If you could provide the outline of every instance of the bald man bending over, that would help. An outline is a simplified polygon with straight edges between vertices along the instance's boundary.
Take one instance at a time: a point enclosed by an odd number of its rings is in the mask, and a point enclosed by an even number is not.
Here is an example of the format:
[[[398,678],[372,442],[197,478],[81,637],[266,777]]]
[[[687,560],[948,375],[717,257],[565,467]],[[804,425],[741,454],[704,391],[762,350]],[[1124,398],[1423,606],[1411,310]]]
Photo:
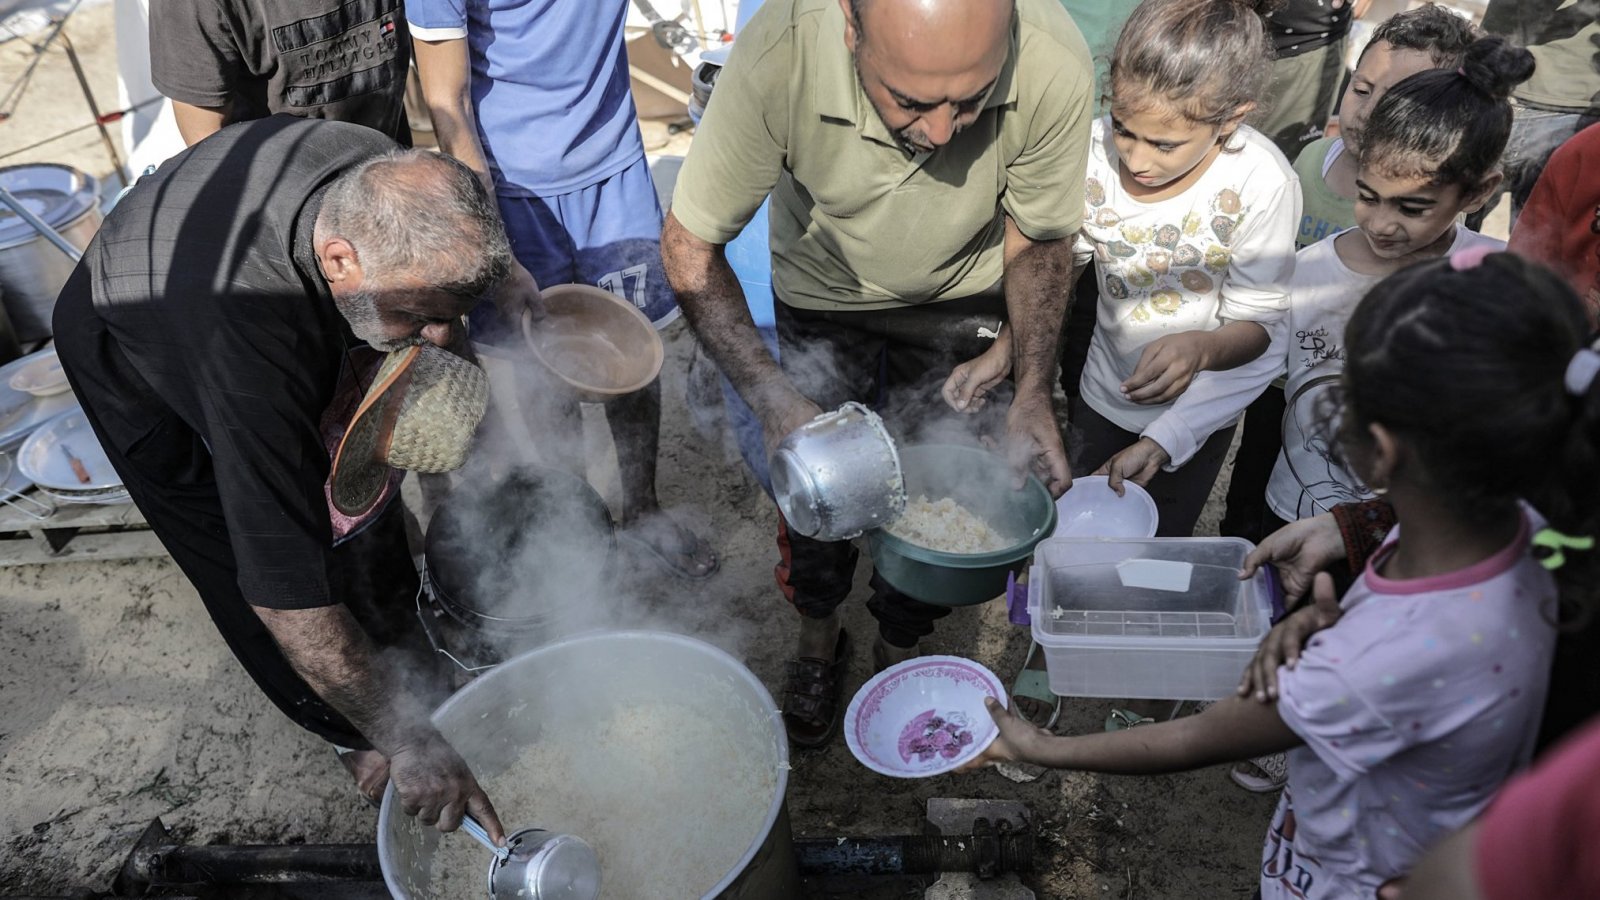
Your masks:
[[[938,385],[955,364],[973,357],[1006,321],[1016,337],[1014,398],[1005,416],[1007,450],[1014,467],[1034,469],[1058,495],[1071,479],[1049,390],[1057,368],[1057,339],[1070,298],[1071,244],[1084,212],[1083,186],[1093,91],[1090,58],[1082,36],[1055,0],[768,0],[739,36],[682,169],[662,238],[664,264],[690,326],[762,422],[769,448],[795,427],[849,399],[871,403],[893,390],[936,403]],[[783,712],[792,744],[822,746],[835,732],[848,644],[837,611],[851,589],[857,552],[849,542],[823,543],[792,533],[779,521],[777,583],[802,616],[799,643],[784,689]],[[771,192],[771,243],[781,365],[764,349],[723,250]],[[903,595],[874,575],[869,609],[880,624],[873,655],[877,668],[914,656],[918,642],[948,610]]]

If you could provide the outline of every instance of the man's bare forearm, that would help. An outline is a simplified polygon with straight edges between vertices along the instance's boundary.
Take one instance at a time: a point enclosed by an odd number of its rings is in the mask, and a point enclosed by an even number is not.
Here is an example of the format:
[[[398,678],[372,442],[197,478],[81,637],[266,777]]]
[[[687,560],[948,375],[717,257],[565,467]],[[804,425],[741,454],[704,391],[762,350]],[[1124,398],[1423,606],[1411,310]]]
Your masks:
[[[1072,238],[1047,241],[1033,241],[1026,238],[1008,218],[1006,223],[1004,291],[1013,347],[1013,376],[1018,394],[1041,391],[1048,395],[1056,372],[1060,333],[1072,298],[1073,272]]]
[[[429,730],[427,711],[400,683],[397,673],[381,660],[371,640],[343,605],[300,610],[255,609],[296,672],[328,703],[347,718],[382,754],[391,755],[416,739],[419,729]]]
[[[662,230],[662,253],[665,270],[683,312],[701,343],[744,400],[764,423],[793,402],[805,399],[787,378],[761,340],[740,285],[720,246],[705,242],[688,231],[669,212]]]

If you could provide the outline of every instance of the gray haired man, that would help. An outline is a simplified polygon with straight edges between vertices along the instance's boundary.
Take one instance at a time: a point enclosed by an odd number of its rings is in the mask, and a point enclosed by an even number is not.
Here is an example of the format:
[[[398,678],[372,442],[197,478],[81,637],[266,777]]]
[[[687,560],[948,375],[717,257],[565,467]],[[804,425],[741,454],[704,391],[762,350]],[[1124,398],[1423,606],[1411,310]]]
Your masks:
[[[395,504],[380,505],[366,519],[338,519],[324,491],[330,468],[326,418],[342,384],[371,375],[354,361],[369,347],[384,350],[424,342],[444,346],[457,339],[463,314],[504,276],[511,258],[494,204],[470,169],[435,154],[402,150],[379,132],[355,125],[279,115],[225,128],[140,181],[110,214],[58,299],[54,327],[60,358],[94,431],[139,508],[197,591],[234,654],[268,697],[295,722],[350,752],[346,764],[370,799],[392,778],[404,810],[448,831],[470,810],[499,838],[495,812],[463,760],[428,722],[428,703],[401,687],[398,670],[378,649],[404,615],[392,605],[416,586]]]

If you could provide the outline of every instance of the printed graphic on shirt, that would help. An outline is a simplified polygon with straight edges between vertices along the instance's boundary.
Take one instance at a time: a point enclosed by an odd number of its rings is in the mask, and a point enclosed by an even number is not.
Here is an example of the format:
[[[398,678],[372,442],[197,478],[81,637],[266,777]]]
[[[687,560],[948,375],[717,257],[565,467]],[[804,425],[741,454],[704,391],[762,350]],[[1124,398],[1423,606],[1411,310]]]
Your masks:
[[[1345,358],[1345,348],[1339,344],[1340,335],[1332,332],[1324,325],[1311,329],[1304,329],[1296,332],[1295,339],[1304,356],[1300,364],[1305,369],[1313,369],[1328,361],[1344,362]]]
[[[399,41],[406,37],[397,30],[395,4],[386,0],[352,0],[326,14],[273,28],[272,37],[287,75],[286,102],[292,107],[312,107],[328,104],[383,88],[394,78],[389,64],[400,51]]]
[[[1297,853],[1295,842],[1297,827],[1292,801],[1286,789],[1274,816],[1263,852],[1262,873],[1263,881],[1273,883],[1279,895],[1295,898],[1312,898],[1321,870],[1320,862],[1314,858]]]
[[[1282,457],[1300,490],[1296,503],[1296,518],[1306,518],[1329,511],[1337,504],[1368,499],[1372,494],[1346,467],[1333,447],[1338,428],[1339,405],[1338,390],[1340,379],[1338,375],[1325,375],[1311,380],[1300,387],[1290,399],[1282,431],[1285,449]]]
[[[1141,323],[1175,315],[1184,305],[1204,299],[1212,293],[1232,262],[1231,244],[1239,224],[1249,211],[1237,191],[1227,187],[1189,211],[1178,225],[1166,224],[1155,228],[1123,224],[1124,215],[1106,204],[1106,188],[1097,178],[1088,178],[1085,186],[1090,209],[1084,227],[1085,237],[1094,244],[1097,262],[1109,270],[1105,278],[1106,292],[1113,300],[1134,302],[1130,318]]]
[[[1338,224],[1310,213],[1306,213],[1302,217],[1296,240],[1297,247],[1304,247],[1317,242],[1347,226]]]

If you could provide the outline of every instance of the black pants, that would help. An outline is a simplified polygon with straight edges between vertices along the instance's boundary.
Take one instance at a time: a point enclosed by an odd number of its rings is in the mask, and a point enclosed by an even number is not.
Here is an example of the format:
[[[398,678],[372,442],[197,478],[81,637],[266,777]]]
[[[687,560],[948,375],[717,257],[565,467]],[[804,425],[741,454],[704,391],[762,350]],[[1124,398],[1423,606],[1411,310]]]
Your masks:
[[[819,312],[775,304],[781,367],[803,394],[827,411],[853,399],[878,408],[898,438],[916,439],[922,425],[933,419],[953,422],[955,414],[948,414],[938,391],[953,367],[985,351],[993,341],[979,334],[980,327],[993,334],[1004,317],[1004,300],[997,291],[976,297],[937,303],[925,307],[853,312]],[[779,587],[801,614],[815,619],[829,616],[849,596],[859,553],[850,541],[822,542],[789,532],[780,520],[778,539],[780,561],[775,570]],[[935,621],[949,614],[950,608],[928,604],[901,593],[873,573],[868,608],[878,623],[882,639],[897,647],[910,647],[934,631]],[[997,397],[984,411],[1002,416],[1007,403]],[[977,429],[981,422],[962,422]]]
[[[1245,416],[1239,449],[1236,454],[1226,501],[1226,511],[1219,528],[1221,535],[1241,537],[1258,544],[1269,532],[1264,532],[1262,523],[1270,514],[1265,497],[1270,476],[1282,448],[1282,420],[1287,406],[1283,389],[1270,387],[1249,407]]]
[[[346,718],[325,702],[295,671],[240,590],[230,535],[204,444],[176,417],[151,423],[150,440],[123,452],[101,424],[104,417],[126,418],[131,413],[113,400],[127,384],[101,385],[101,380],[134,370],[91,306],[83,267],[78,268],[57,304],[58,348],[63,358],[71,358],[73,387],[104,451],[149,525],[196,590],[230,650],[267,697],[296,723],[336,745],[370,750],[370,744]],[[329,572],[330,588],[380,647],[396,647],[404,653],[405,666],[431,676],[439,671],[433,654],[427,650],[414,607],[419,579],[406,542],[401,504],[397,498],[375,522],[334,550],[335,562]],[[163,465],[156,469],[133,458],[147,444],[161,444]],[[443,679],[423,678],[440,693],[424,700],[442,699]],[[175,467],[177,452],[187,446],[187,464]],[[65,317],[78,317],[72,329],[58,327]]]
[[[1159,517],[1158,537],[1190,537],[1226,457],[1235,427],[1231,426],[1212,435],[1197,451],[1190,461],[1175,472],[1159,471],[1146,488],[1157,506]],[[1072,464],[1074,474],[1091,474],[1116,453],[1139,440],[1139,435],[1121,428],[1092,409],[1081,398],[1072,404],[1071,423],[1081,434],[1082,446]]]
[[[1061,344],[1061,371],[1060,384],[1067,399],[1074,402],[1080,395],[1081,379],[1097,322],[1099,291],[1095,267],[1093,262],[1084,268],[1074,288],[1073,301],[1064,323]]]

